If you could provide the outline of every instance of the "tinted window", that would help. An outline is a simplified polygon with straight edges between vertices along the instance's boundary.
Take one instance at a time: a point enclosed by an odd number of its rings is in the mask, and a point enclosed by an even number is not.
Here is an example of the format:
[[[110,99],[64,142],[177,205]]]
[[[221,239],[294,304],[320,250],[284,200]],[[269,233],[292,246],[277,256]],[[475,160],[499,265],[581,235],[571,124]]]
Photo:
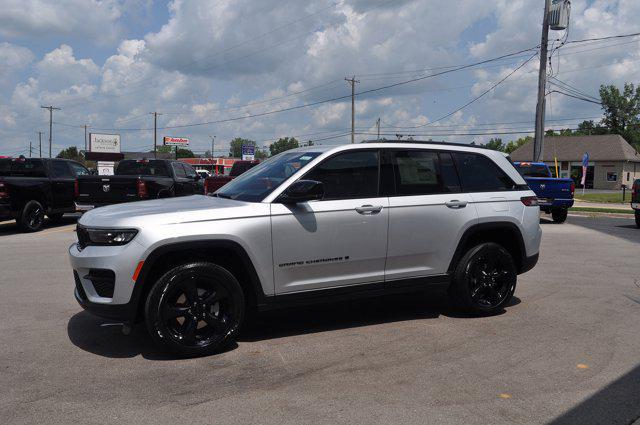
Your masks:
[[[89,171],[83,166],[77,163],[71,162],[69,164],[71,167],[76,176],[83,175],[88,175]]]
[[[52,177],[57,178],[72,178],[74,177],[66,161],[57,161],[55,160],[51,162],[51,167]]]
[[[374,150],[365,150],[361,151],[351,151],[339,154],[325,161],[316,167],[303,178],[323,182],[325,191],[325,199],[346,199],[374,197],[378,196],[378,152]]]
[[[126,160],[120,162],[115,172],[115,175],[145,175],[169,177],[168,170],[164,161],[156,160]]]
[[[43,161],[39,159],[0,159],[0,176],[31,177],[46,177],[47,175]]]
[[[522,163],[514,164],[519,173],[523,176],[528,177],[548,177],[550,176],[548,167],[540,164]]]
[[[187,177],[195,177],[197,174],[195,170],[191,165],[186,163],[182,163],[183,166],[185,170]]]
[[[467,153],[453,153],[458,171],[465,192],[487,192],[512,190],[516,187],[511,179],[491,160],[483,155]]]
[[[396,195],[418,195],[442,193],[442,181],[439,175],[438,153],[424,150],[410,150],[406,151],[394,151],[394,173],[396,181]]]
[[[183,166],[181,163],[172,163],[172,165],[175,175],[176,178],[185,178],[188,176],[187,175]]]
[[[443,185],[443,192],[448,193],[456,193],[461,191],[460,182],[453,160],[451,153],[441,152],[439,154],[440,164],[440,168]]]

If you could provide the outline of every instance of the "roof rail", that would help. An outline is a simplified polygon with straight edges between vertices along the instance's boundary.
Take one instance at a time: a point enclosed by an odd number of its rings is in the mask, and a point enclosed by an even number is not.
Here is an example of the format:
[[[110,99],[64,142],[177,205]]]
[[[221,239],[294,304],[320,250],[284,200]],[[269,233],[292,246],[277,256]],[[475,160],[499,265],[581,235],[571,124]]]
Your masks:
[[[431,140],[427,141],[421,140],[365,140],[360,143],[387,143],[391,144],[402,143],[428,144],[442,145],[449,146],[468,147],[492,150],[484,145],[478,145],[467,143],[457,143]]]

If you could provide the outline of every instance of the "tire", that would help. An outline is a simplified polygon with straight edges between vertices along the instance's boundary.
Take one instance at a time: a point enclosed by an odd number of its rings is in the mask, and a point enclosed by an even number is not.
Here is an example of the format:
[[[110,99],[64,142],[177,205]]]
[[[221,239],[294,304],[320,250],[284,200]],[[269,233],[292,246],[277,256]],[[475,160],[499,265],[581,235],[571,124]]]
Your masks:
[[[45,215],[45,210],[41,203],[35,200],[31,200],[25,204],[17,221],[18,225],[23,232],[34,232],[40,230],[43,226]]]
[[[635,210],[635,222],[637,227],[640,228],[640,210]]]
[[[562,209],[556,209],[552,210],[552,217],[554,222],[557,223],[562,223],[566,221],[568,213],[568,209],[564,208],[560,208]]]
[[[455,269],[452,282],[449,289],[449,294],[455,304],[466,313],[473,315],[490,315],[502,311],[504,306],[509,303],[515,291],[517,279],[517,272],[515,263],[512,256],[501,246],[495,243],[483,243],[470,249],[461,259]]]
[[[175,267],[163,275],[153,286],[146,300],[144,313],[147,328],[153,340],[162,347],[181,357],[191,357],[207,355],[220,351],[233,342],[244,318],[245,310],[245,303],[243,291],[236,278],[226,269],[209,262],[192,262]]]
[[[47,218],[48,217],[50,221],[55,222],[60,222],[63,217],[64,213],[53,213],[51,214],[47,214]]]

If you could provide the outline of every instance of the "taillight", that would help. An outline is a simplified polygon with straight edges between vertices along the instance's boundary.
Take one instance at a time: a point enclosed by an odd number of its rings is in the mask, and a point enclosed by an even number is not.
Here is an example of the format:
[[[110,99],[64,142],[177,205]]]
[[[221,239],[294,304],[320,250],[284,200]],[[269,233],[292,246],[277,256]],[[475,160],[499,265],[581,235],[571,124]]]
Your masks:
[[[137,182],[137,193],[139,198],[146,198],[148,197],[148,193],[147,189],[146,182],[140,179]]]
[[[573,181],[570,185],[570,190],[572,198],[573,197],[575,190],[575,184]]]
[[[4,199],[9,198],[8,189],[7,185],[3,182],[0,182],[0,199]]]
[[[74,183],[74,194],[76,198],[79,196],[79,184],[77,180]]]
[[[539,206],[538,199],[536,196],[529,196],[527,197],[521,197],[521,202],[526,206]]]

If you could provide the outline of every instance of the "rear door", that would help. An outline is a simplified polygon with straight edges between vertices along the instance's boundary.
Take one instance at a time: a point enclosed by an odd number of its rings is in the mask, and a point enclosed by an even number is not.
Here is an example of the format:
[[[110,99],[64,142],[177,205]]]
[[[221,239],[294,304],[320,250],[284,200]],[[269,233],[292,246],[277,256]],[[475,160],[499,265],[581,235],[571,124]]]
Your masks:
[[[50,161],[50,174],[53,192],[53,203],[50,207],[55,210],[68,210],[74,208],[75,194],[75,175],[69,165],[69,161],[54,159]]]
[[[319,164],[301,178],[321,181],[325,188],[325,199],[291,205],[274,202],[272,206],[272,235],[275,287],[276,293],[289,293],[368,283],[383,282],[388,228],[388,197],[379,195],[379,151],[375,149],[341,151]]]
[[[447,152],[416,148],[409,149],[389,149],[386,156],[384,178],[392,182],[384,184],[389,194],[389,225],[388,248],[385,278],[392,286],[395,280],[440,275],[445,274],[461,236],[466,229],[477,222],[477,215],[469,194],[462,193],[460,184],[451,154]]]

